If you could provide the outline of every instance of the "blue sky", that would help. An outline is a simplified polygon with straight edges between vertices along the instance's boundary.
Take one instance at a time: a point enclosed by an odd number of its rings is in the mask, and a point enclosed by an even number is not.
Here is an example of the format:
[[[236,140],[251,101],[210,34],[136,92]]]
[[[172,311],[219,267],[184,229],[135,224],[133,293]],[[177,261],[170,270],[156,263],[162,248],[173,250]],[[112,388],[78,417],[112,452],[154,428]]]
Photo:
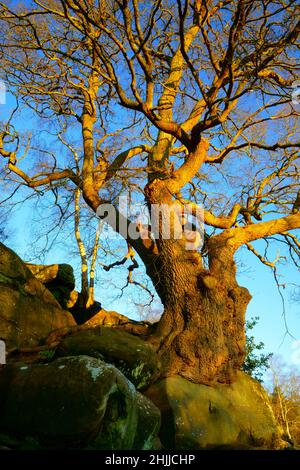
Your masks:
[[[293,289],[289,284],[299,283],[299,271],[290,264],[282,265],[280,269],[280,283],[286,283],[288,287],[284,290],[285,300],[285,316],[290,334],[286,333],[286,326],[283,314],[282,301],[270,269],[263,265],[247,249],[241,248],[237,256],[239,267],[238,279],[240,284],[248,288],[253,297],[248,307],[247,318],[260,316],[259,322],[253,331],[256,341],[263,341],[265,345],[265,351],[280,355],[289,364],[300,365],[300,303],[293,302],[290,297]],[[29,202],[18,208],[9,222],[9,226],[13,235],[7,243],[23,258],[28,260],[30,256],[30,245],[35,216],[33,206]],[[129,291],[122,299],[112,300],[119,291],[110,286],[108,291],[108,286],[105,281],[113,275],[110,271],[108,278],[103,277],[103,273],[100,273],[100,280],[96,287],[96,297],[107,310],[115,310],[128,316],[138,318],[132,307]],[[70,263],[77,272],[80,260],[75,258],[67,248],[67,242],[62,234],[55,249],[45,256],[44,263]],[[13,100],[9,97],[6,105],[0,105],[0,111],[4,113],[3,120],[7,118],[9,110],[13,105]],[[125,281],[124,272],[116,271],[116,282],[121,284]],[[156,302],[156,308],[160,308]],[[98,273],[102,270],[98,268]]]
[[[287,363],[300,366],[300,355],[296,355],[300,347],[297,343],[300,339],[300,303],[292,300],[291,295],[293,287],[288,285],[299,282],[299,271],[292,265],[283,266],[281,270],[280,283],[286,283],[287,287],[283,290],[285,302],[285,318],[284,320],[282,300],[280,296],[271,269],[265,266],[253,255],[246,249],[242,248],[238,254],[239,258],[248,268],[248,270],[239,274],[238,279],[240,284],[246,286],[249,290],[252,296],[247,312],[247,318],[258,316],[260,317],[259,322],[253,331],[256,339],[265,343],[267,352],[271,352],[277,355],[281,355]],[[290,335],[286,331],[286,323],[287,324]]]
[[[280,282],[287,284],[284,294],[285,300],[285,312],[286,320],[290,334],[286,334],[286,327],[283,312],[282,300],[279,294],[270,268],[265,266],[251,253],[246,248],[241,248],[237,255],[238,265],[238,280],[239,284],[248,288],[252,296],[247,312],[247,318],[259,316],[259,321],[253,331],[256,341],[263,341],[265,345],[265,352],[271,352],[282,357],[287,364],[300,366],[300,353],[296,354],[300,349],[300,303],[291,300],[291,295],[294,288],[288,284],[298,282],[299,273],[293,265],[282,266]],[[96,297],[107,310],[115,310],[125,315],[138,319],[138,312],[132,307],[131,298],[137,294],[133,291],[127,291],[121,299],[112,300],[119,294],[118,290],[106,283],[112,276],[116,276],[116,283],[121,287],[125,284],[126,272],[118,269],[104,274],[102,268],[98,266],[98,276],[99,280],[96,287]],[[34,212],[28,205],[23,207],[9,223],[14,232],[14,237],[7,242],[22,257],[27,260],[30,252],[31,230],[35,216]],[[59,239],[58,247],[45,256],[44,263],[70,263],[78,273],[79,260],[68,252],[67,245],[61,246]],[[154,307],[159,308],[157,302]]]

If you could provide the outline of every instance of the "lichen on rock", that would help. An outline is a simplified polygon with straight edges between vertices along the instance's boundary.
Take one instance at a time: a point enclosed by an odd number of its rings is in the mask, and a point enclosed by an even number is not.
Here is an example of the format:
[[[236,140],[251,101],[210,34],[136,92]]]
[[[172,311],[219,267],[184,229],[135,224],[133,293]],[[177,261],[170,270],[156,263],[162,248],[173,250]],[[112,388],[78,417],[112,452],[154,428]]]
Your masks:
[[[230,385],[220,384],[210,386],[193,383],[179,376],[169,377],[153,384],[145,393],[162,412],[162,424],[160,435],[162,443],[166,448],[187,449],[215,449],[220,448],[243,449],[273,449],[285,447],[286,443],[282,440],[281,431],[276,422],[266,393],[261,384],[243,372],[239,372],[236,381]]]
[[[108,362],[113,364],[134,384],[137,389],[143,389],[151,384],[159,377],[160,371],[160,360],[153,347],[138,337],[118,329],[102,326],[80,331],[73,334],[67,337],[61,342],[56,351],[56,357],[86,354],[95,357],[101,358]]]

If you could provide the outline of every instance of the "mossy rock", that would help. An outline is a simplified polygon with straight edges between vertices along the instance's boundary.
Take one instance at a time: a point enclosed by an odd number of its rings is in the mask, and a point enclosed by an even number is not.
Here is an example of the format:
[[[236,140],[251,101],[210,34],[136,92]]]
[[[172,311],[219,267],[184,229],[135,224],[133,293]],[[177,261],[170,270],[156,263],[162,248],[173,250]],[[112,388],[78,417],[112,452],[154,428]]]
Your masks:
[[[63,340],[58,347],[56,353],[56,357],[79,355],[85,354],[103,359],[107,362],[114,364],[135,386],[138,389],[143,389],[151,384],[159,377],[160,369],[160,361],[153,347],[138,337],[118,329],[103,326],[77,332]]]
[[[10,249],[0,243],[0,338],[5,340],[7,349],[34,346],[38,345],[51,331],[65,327],[74,326],[75,322],[70,313],[63,310],[55,298],[45,286],[36,278],[33,275],[22,260]]]
[[[142,450],[156,450],[160,442],[158,436],[160,428],[161,422],[161,415],[160,411],[148,398],[141,394],[142,393],[137,392],[138,425],[136,435],[133,446],[133,449]]]
[[[23,449],[26,442],[37,447],[57,449],[68,448],[72,449],[89,447],[96,449],[119,450],[132,448],[137,428],[137,400],[135,388],[115,367],[100,360],[86,356],[61,358],[49,364],[20,364],[8,365],[0,374],[0,433],[11,436],[23,442]]]
[[[161,380],[150,387],[145,393],[156,405],[162,412],[162,424],[160,434],[160,439],[165,448],[173,449],[271,449],[284,448],[286,444],[281,437],[281,431],[277,425],[266,393],[261,384],[244,373],[239,371],[236,382],[230,385],[222,384],[211,386],[192,383],[179,376],[174,376]]]
[[[67,308],[67,304],[69,300],[71,293],[75,287],[75,279],[73,269],[71,265],[65,264],[39,265],[31,264],[26,264],[26,265],[32,273],[53,295],[59,303],[63,308]]]

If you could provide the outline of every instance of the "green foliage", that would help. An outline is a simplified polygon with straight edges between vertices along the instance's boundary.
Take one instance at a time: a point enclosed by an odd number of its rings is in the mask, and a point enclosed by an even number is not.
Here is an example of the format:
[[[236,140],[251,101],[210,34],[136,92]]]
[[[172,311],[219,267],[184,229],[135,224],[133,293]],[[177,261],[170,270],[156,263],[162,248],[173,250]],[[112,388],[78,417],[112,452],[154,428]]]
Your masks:
[[[254,317],[247,321],[246,322],[246,357],[242,369],[244,371],[254,378],[260,382],[262,382],[262,378],[263,374],[269,367],[269,362],[273,354],[271,353],[267,354],[261,353],[257,354],[257,351],[262,351],[265,346],[263,342],[255,343],[255,339],[254,336],[249,334],[249,331],[253,330],[253,329],[258,322],[259,317]]]
[[[45,360],[47,362],[52,360],[55,354],[55,350],[49,350],[48,349],[40,351],[38,355],[40,359]]]

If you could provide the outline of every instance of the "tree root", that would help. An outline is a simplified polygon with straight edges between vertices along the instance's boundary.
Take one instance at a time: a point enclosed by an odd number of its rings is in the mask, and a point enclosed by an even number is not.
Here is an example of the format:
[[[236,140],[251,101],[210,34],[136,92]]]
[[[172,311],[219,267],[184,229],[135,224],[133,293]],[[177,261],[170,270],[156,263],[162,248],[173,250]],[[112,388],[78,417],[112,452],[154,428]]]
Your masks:
[[[51,332],[46,339],[44,345],[32,347],[18,348],[12,348],[7,353],[7,357],[10,358],[14,356],[30,355],[34,355],[40,352],[55,349],[65,337],[66,337],[83,330],[92,330],[99,326],[104,326],[128,332],[129,333],[140,337],[146,340],[152,330],[154,325],[149,322],[137,322],[115,312],[109,312],[101,309],[100,315],[97,315],[97,318],[93,318],[85,323],[85,324],[62,328]]]

